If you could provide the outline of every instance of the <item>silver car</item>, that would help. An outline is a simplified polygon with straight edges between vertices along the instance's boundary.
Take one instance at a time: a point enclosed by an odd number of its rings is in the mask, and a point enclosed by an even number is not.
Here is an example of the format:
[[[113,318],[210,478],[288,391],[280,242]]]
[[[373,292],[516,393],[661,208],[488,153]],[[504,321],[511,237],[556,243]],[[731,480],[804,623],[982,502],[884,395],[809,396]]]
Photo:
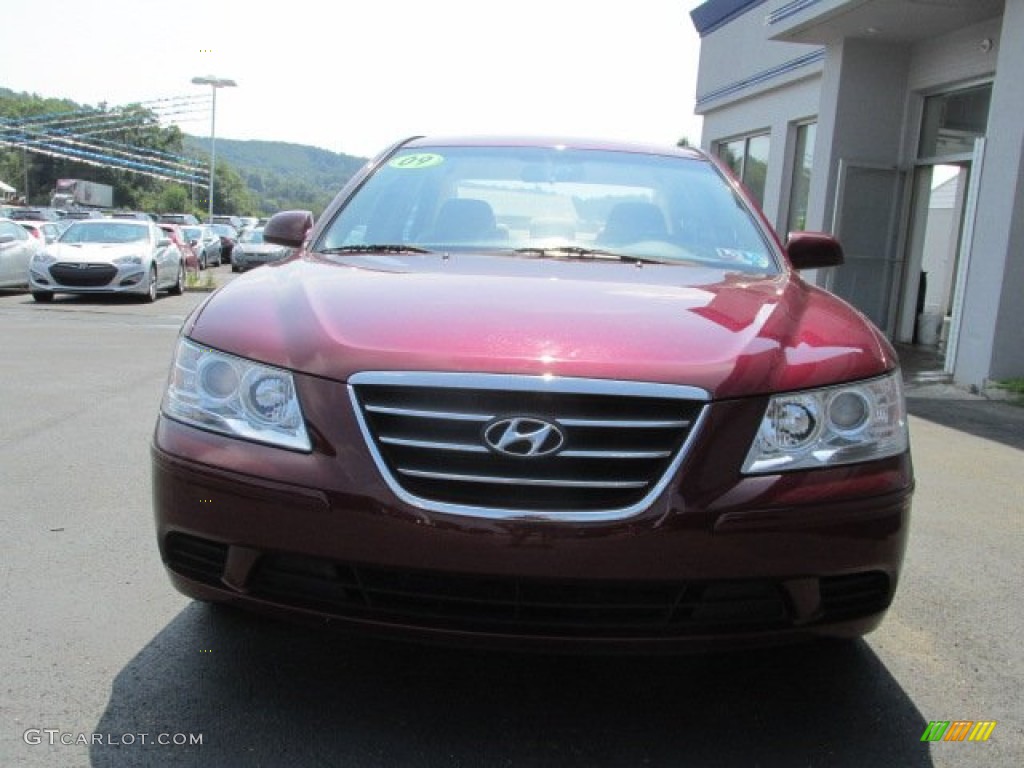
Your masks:
[[[171,294],[180,294],[184,289],[185,272],[180,250],[162,230],[151,222],[106,219],[76,221],[53,243],[47,246],[31,259],[29,271],[30,291],[37,302],[51,301],[55,293],[89,294],[94,293],[123,293],[136,294],[147,301],[155,301],[158,291],[167,289]]]
[[[220,266],[222,262],[222,246],[220,237],[209,225],[181,225],[181,229],[199,259],[199,268],[203,270],[212,266]]]
[[[42,241],[34,237],[18,223],[8,219],[0,219],[0,288],[24,288],[28,283],[29,264],[32,257],[42,248]]]
[[[263,236],[263,227],[243,231],[233,250],[232,261],[232,272],[241,272],[268,263],[281,260],[290,256],[294,249],[283,246],[271,244],[264,241]]]

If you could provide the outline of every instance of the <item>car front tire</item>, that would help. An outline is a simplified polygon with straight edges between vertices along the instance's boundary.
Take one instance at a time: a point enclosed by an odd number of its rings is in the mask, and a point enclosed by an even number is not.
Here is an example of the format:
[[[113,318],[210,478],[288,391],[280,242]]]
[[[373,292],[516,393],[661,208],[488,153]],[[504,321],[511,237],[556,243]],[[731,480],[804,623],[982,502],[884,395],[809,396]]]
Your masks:
[[[155,267],[151,267],[149,272],[146,292],[142,298],[147,303],[151,303],[156,301],[158,291],[157,282],[157,272]]]
[[[55,295],[51,292],[41,292],[37,291],[31,293],[32,297],[36,302],[41,303],[47,303],[52,301]]]

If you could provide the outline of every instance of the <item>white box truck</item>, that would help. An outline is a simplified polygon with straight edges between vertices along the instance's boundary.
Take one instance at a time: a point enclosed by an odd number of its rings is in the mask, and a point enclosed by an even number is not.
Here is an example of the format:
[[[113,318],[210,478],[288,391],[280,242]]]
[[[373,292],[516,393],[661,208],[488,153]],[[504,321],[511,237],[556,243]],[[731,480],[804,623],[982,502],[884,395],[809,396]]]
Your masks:
[[[51,200],[51,207],[58,208],[90,207],[95,208],[108,208],[113,206],[113,188],[109,185],[78,179],[58,179]]]

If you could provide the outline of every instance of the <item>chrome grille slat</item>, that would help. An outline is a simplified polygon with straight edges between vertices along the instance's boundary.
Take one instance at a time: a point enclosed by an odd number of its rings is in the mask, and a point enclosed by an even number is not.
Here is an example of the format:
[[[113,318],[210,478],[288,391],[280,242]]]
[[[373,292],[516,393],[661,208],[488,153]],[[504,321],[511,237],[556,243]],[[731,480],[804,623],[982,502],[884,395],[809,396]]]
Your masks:
[[[378,439],[384,444],[423,449],[472,453],[487,453],[488,449],[479,445],[452,443],[434,441],[416,440],[382,436]],[[565,458],[622,459],[634,459],[638,460],[664,458],[672,454],[666,451],[574,451],[568,450],[557,453],[558,457]]]
[[[380,441],[386,444],[414,448],[420,448],[434,450],[467,452],[468,453],[487,453],[488,449],[484,446],[419,440],[414,440],[390,437],[379,437]]]
[[[581,481],[554,479],[540,479],[517,477],[481,476],[399,469],[399,473],[406,476],[438,480],[484,484],[534,486],[558,488],[581,488],[604,489],[640,488],[647,486],[647,482],[639,481]]]
[[[582,451],[567,450],[559,452],[558,456],[564,458],[621,459],[634,459],[638,460],[664,458],[669,457],[672,453],[668,451]]]
[[[503,519],[578,520],[614,520],[631,516],[648,507],[673,478],[704,415],[708,394],[692,387],[570,378],[444,373],[370,372],[353,375],[349,383],[350,400],[371,454],[387,485],[403,502],[435,512]]]
[[[372,413],[419,418],[444,420],[467,421],[485,423],[492,420],[495,416],[469,413],[458,413],[383,407],[379,406],[367,406],[366,410]]]
[[[559,423],[567,427],[609,428],[616,429],[684,429],[690,426],[690,421],[673,421],[611,420],[575,419],[559,419]]]

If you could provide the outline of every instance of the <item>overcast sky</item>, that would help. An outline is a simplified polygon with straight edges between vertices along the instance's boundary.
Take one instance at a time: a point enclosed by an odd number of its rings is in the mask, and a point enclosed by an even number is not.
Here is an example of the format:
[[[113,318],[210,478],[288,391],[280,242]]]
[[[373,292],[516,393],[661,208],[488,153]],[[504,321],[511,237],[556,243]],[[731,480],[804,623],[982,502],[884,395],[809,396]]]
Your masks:
[[[168,106],[180,97],[207,97],[211,89],[190,84],[193,77],[209,75],[236,80],[238,87],[218,90],[216,136],[237,139],[265,139],[307,144],[359,156],[371,156],[392,142],[413,134],[518,133],[587,136],[672,144],[683,136],[699,141],[701,121],[693,115],[699,40],[688,15],[700,0],[635,0],[628,2],[581,0],[517,0],[513,2],[383,0],[336,2],[302,0],[265,4],[244,0],[48,0],[44,3],[0,0],[0,21],[4,29],[0,55],[0,86],[91,105],[157,101]],[[180,126],[190,134],[209,136],[209,111],[195,105]]]

